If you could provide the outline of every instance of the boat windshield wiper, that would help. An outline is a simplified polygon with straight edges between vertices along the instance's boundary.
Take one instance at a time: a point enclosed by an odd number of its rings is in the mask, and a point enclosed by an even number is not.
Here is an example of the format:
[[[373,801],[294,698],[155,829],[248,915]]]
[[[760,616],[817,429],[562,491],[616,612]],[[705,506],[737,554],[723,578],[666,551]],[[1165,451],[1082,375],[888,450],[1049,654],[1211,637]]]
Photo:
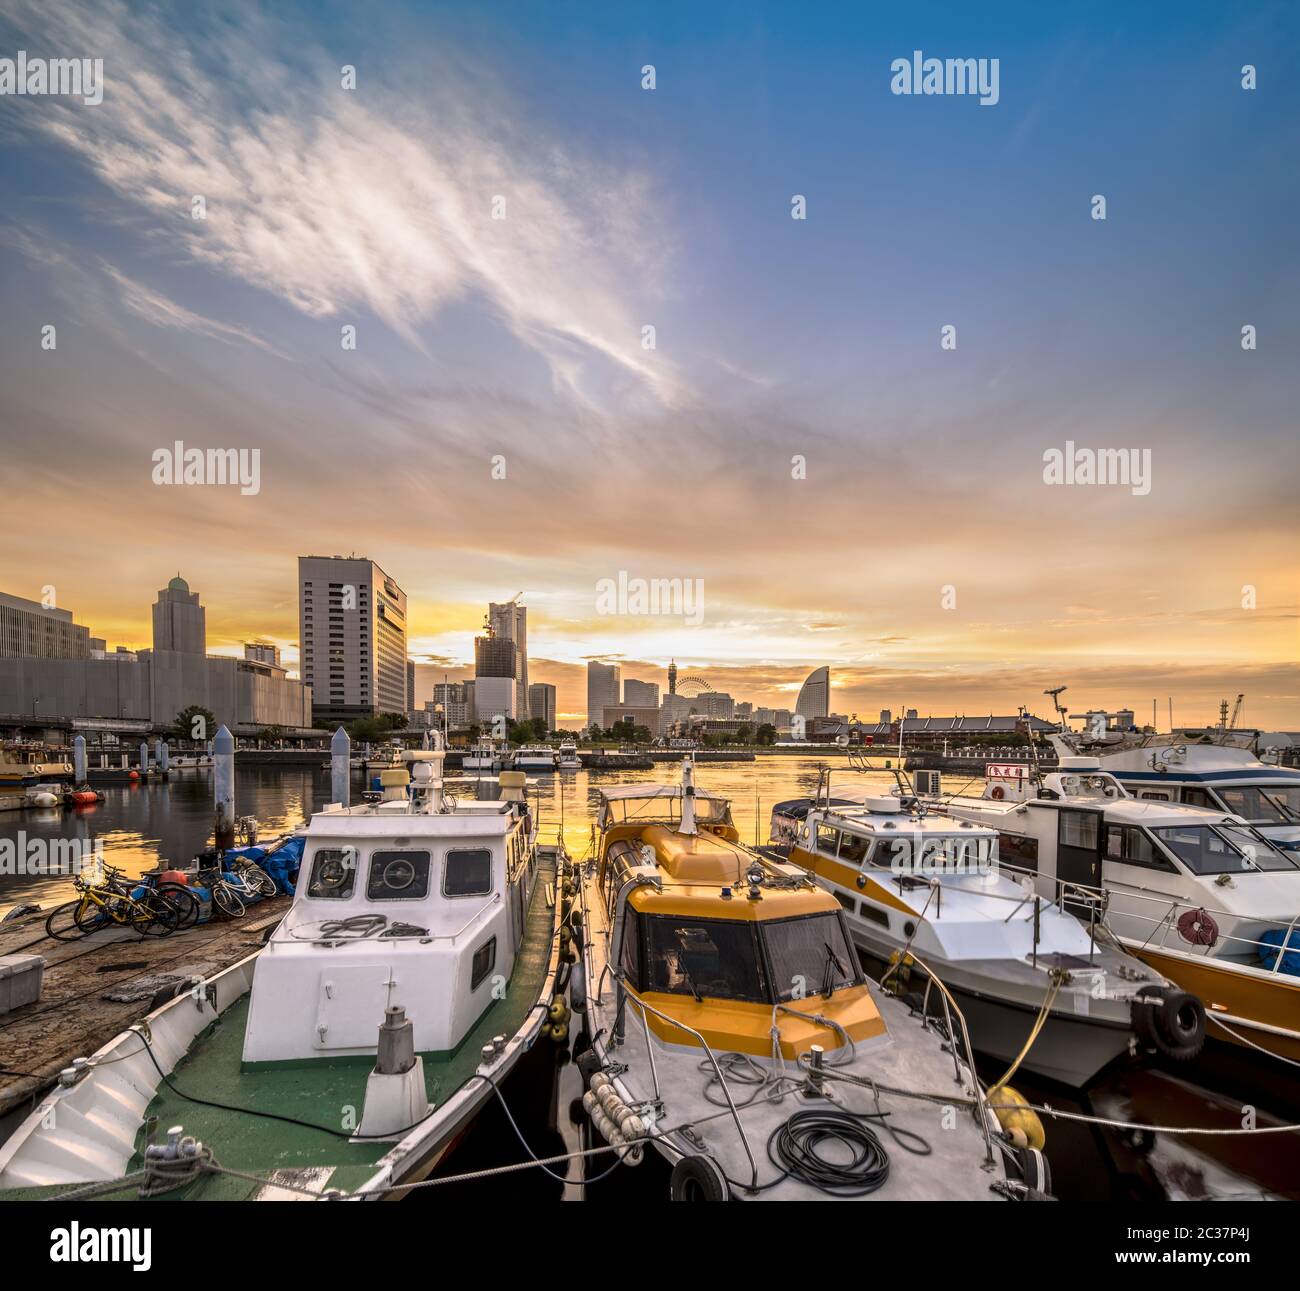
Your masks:
[[[832,969],[845,979],[849,979],[849,971],[834,949],[828,942],[823,942],[827,953],[823,974],[821,994],[828,999],[832,996],[835,986],[835,979],[832,975]]]
[[[704,1003],[703,998],[695,984],[689,970],[686,966],[684,958],[681,964],[681,973],[694,998],[697,1003]]]

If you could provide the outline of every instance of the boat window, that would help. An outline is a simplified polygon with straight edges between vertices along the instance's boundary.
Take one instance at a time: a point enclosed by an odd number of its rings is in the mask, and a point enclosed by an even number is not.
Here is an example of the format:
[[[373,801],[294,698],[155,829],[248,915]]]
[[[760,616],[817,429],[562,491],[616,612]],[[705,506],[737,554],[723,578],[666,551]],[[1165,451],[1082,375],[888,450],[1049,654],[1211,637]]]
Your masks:
[[[351,848],[328,848],[318,850],[312,858],[311,875],[307,895],[314,898],[347,899],[353,892],[357,868],[355,850]]]
[[[837,855],[840,834],[838,830],[818,822],[816,829],[815,849],[821,854],[833,857]]]
[[[1033,874],[1038,874],[1039,850],[1039,840],[1033,837],[1001,833],[998,836],[998,851],[999,861],[1016,870]]]
[[[857,960],[844,932],[841,916],[833,912],[768,922],[760,923],[771,969],[776,999],[782,1001],[824,994],[831,990],[858,982],[861,976]]]
[[[447,852],[444,865],[443,892],[446,896],[461,896],[486,895],[492,891],[492,862],[491,851],[486,848],[472,849],[454,849]]]
[[[371,900],[412,900],[425,898],[428,894],[431,856],[427,850],[385,850],[372,853],[366,896]]]
[[[1272,847],[1261,835],[1245,827],[1222,824],[1217,826],[1203,825],[1183,825],[1155,828],[1153,834],[1181,860],[1192,873],[1199,875],[1297,869],[1296,864]]]
[[[494,936],[475,951],[472,962],[471,977],[471,991],[475,990],[491,972],[495,965],[496,943],[496,937]]]
[[[625,910],[623,936],[619,958],[619,966],[628,984],[635,989],[641,989],[640,959],[641,955],[641,917],[633,907],[627,906]]]
[[[1140,798],[1147,800],[1169,801],[1170,797],[1169,793],[1165,791],[1160,791],[1152,792],[1148,791],[1140,794]]]
[[[841,836],[839,858],[854,864],[862,864],[872,850],[874,840],[844,830]]]
[[[1090,812],[1062,810],[1059,814],[1058,831],[1058,841],[1060,845],[1084,848],[1096,848],[1099,841],[1100,814]]]
[[[1182,791],[1182,802],[1188,805],[1213,808],[1219,806],[1214,801],[1210,793],[1203,789],[1191,787],[1184,787]]]
[[[1168,872],[1177,872],[1176,868],[1161,854],[1150,837],[1142,830],[1136,827],[1111,824],[1107,829],[1106,861],[1113,863],[1121,863]]]
[[[764,984],[751,921],[685,919],[671,916],[653,916],[646,919],[646,990],[735,1000],[766,1001],[769,996]]]
[[[1280,785],[1240,785],[1232,787],[1219,787],[1217,791],[1227,810],[1255,823],[1274,824],[1300,821],[1300,786]]]

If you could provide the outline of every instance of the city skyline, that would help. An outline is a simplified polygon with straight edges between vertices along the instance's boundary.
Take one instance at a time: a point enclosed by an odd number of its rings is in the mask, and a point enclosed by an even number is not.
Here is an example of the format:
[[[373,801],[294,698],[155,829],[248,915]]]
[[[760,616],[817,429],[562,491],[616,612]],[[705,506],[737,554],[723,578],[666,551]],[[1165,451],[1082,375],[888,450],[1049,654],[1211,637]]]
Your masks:
[[[0,587],[39,600],[44,586],[110,642],[146,644],[148,599],[177,562],[205,598],[212,651],[231,654],[255,634],[273,640],[298,669],[293,557],[354,544],[395,572],[413,606],[408,636],[422,696],[445,669],[465,675],[486,605],[527,589],[531,680],[557,684],[560,718],[584,713],[582,667],[593,656],[660,683],[669,659],[756,703],[790,707],[810,666],[830,665],[840,711],[1009,712],[1063,682],[1101,706],[1213,720],[1221,698],[1242,692],[1258,725],[1300,727],[1297,448],[1297,261],[1290,249],[1298,174],[1271,164],[1300,124],[1292,22],[1279,10],[1246,15],[1202,5],[1078,29],[1066,15],[868,14],[839,5],[796,16],[775,5],[721,6],[683,25],[647,13],[401,6],[363,17],[340,5],[170,11],[14,2],[0,7],[9,46],[52,48],[70,33],[106,59],[104,102],[4,99],[6,210],[0,218],[0,397],[11,526],[41,536],[38,550],[0,556]],[[890,63],[916,49],[1001,52],[998,104],[892,95]],[[1149,490],[1046,486],[1043,453],[1074,445],[1149,452]],[[259,452],[256,490],[157,483],[153,458],[176,443]],[[678,579],[701,591],[699,614],[601,613],[599,587],[623,579]],[[1260,63],[1259,88],[1243,91],[1240,66]],[[1110,199],[1105,222],[1089,214],[1096,193]]]

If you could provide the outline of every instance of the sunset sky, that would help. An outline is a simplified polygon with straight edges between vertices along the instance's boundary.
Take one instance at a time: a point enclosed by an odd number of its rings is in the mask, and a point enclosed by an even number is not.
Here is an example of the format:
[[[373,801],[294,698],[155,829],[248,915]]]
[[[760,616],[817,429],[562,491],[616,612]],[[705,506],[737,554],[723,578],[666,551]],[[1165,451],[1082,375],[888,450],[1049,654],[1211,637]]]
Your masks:
[[[1297,477],[1300,473],[1300,19],[1294,6],[1161,5],[1158,23],[1123,4],[1070,8],[825,4],[121,5],[0,1],[0,56],[102,57],[104,101],[0,96],[0,507],[0,590],[39,599],[43,586],[110,645],[149,645],[149,604],[178,569],[206,603],[210,650],[265,636],[297,661],[296,556],[357,553],[372,557],[407,590],[422,695],[445,668],[462,677],[488,602],[524,593],[533,679],[559,683],[561,720],[583,717],[587,658],[623,659],[624,675],[662,681],[668,660],[741,698],[786,707],[813,665],[832,665],[834,712],[1049,712],[1044,687],[1068,682],[1071,708],[1173,705],[1177,723],[1213,721],[1220,698],[1244,691],[1249,723],[1300,730]],[[891,95],[890,62],[913,54],[1000,59],[1000,101]],[[260,449],[260,490],[153,484],[151,455],[174,444]],[[1151,450],[1151,489],[1046,485],[1042,454],[1065,445]],[[596,612],[598,582],[632,577],[703,579],[704,621]],[[1258,89],[1242,89],[1242,65],[1258,67]]]

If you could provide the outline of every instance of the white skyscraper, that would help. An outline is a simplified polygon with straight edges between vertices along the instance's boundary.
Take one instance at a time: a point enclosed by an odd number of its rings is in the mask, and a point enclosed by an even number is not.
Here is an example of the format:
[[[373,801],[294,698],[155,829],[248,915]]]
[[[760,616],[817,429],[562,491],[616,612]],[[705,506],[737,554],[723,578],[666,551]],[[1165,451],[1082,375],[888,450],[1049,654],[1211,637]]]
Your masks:
[[[604,725],[603,710],[607,707],[614,707],[621,704],[621,665],[607,664],[592,661],[587,664],[587,723]]]
[[[490,603],[488,616],[493,635],[499,639],[507,639],[514,642],[516,649],[516,688],[515,713],[521,721],[529,716],[528,704],[527,627],[527,608],[513,600],[505,603]]]

